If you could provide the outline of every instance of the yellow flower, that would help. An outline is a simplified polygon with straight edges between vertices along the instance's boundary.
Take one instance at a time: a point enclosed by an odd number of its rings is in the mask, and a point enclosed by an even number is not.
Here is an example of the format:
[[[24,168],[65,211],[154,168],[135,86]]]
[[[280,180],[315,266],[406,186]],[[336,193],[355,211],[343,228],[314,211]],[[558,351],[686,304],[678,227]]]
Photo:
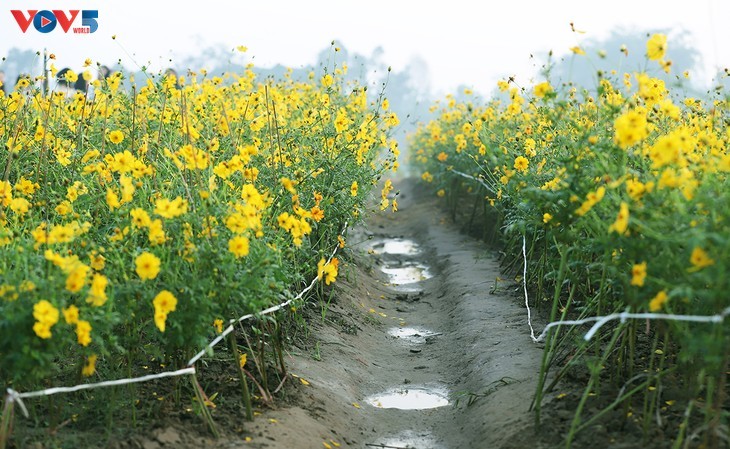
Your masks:
[[[223,332],[223,320],[221,319],[215,319],[213,323],[213,325],[219,334]]]
[[[15,213],[21,216],[27,214],[29,210],[31,205],[29,201],[24,198],[14,198],[11,202],[10,207]]]
[[[545,82],[538,84],[534,86],[533,91],[534,96],[538,98],[542,98],[553,90],[552,87],[549,82],[545,81]]]
[[[334,79],[330,74],[327,74],[321,78],[321,84],[326,88],[332,86]]]
[[[124,139],[124,135],[121,131],[117,130],[116,130],[109,132],[109,141],[113,143],[113,144],[117,144],[121,143]]]
[[[631,285],[641,287],[644,285],[647,272],[647,262],[643,262],[639,264],[634,264],[631,271],[632,275]]]
[[[249,239],[244,236],[236,236],[229,240],[228,247],[230,252],[233,253],[236,258],[247,256],[249,253]]]
[[[165,198],[160,199],[155,202],[155,208],[154,212],[158,215],[168,219],[176,217],[187,213],[188,203],[179,196],[178,196],[173,200],[169,200]]]
[[[79,309],[75,305],[71,305],[62,311],[63,313],[64,319],[67,324],[75,324],[78,322],[79,314]]]
[[[651,312],[655,312],[661,309],[668,299],[668,296],[665,290],[662,290],[655,295],[649,302],[649,309]]]
[[[522,156],[518,156],[514,161],[514,168],[519,171],[523,173],[527,171],[529,165],[529,161],[526,157]]]
[[[89,256],[90,261],[90,265],[94,270],[99,271],[103,269],[105,265],[106,258],[101,254],[100,254],[94,249]]]
[[[135,259],[136,272],[142,280],[154,279],[159,274],[161,262],[159,258],[153,254],[145,251]]]
[[[91,269],[86,265],[81,263],[71,270],[66,280],[65,288],[70,292],[75,293],[79,292],[86,284],[86,279],[88,274]]]
[[[136,159],[130,151],[126,150],[119,153],[114,153],[113,159],[109,159],[109,170],[122,173],[127,173],[133,171],[135,167]]]
[[[9,206],[11,203],[13,198],[12,193],[12,185],[8,182],[0,180],[0,205],[5,206]]]
[[[119,196],[111,189],[107,189],[106,200],[108,207],[112,210],[113,210],[120,207],[121,203],[120,202]]]
[[[574,54],[581,55],[585,55],[585,51],[580,47],[578,46],[573,46],[575,47],[571,47],[570,49]]]
[[[641,141],[648,136],[648,124],[645,112],[638,110],[630,110],[617,118],[614,123],[615,134],[614,137],[614,142],[624,149]]]
[[[445,162],[447,160],[448,156],[446,153],[442,151],[437,155],[437,159],[441,162]]]
[[[331,283],[335,281],[338,274],[338,266],[339,262],[337,258],[333,257],[330,262],[326,262],[323,257],[318,263],[318,280],[324,280],[326,285],[330,285]]]
[[[55,210],[59,215],[64,216],[69,214],[73,212],[73,208],[71,203],[69,201],[63,200],[59,205],[55,207]]]
[[[392,127],[396,126],[400,124],[400,121],[397,115],[393,112],[392,112],[385,117],[385,122],[388,126]]]
[[[98,307],[102,306],[107,301],[106,288],[108,284],[108,280],[106,276],[96,273],[92,279],[89,295],[87,298],[87,302],[93,306]]]
[[[97,355],[93,354],[87,358],[87,362],[86,363],[82,369],[82,376],[87,377],[88,377],[94,374],[97,360]]]
[[[59,319],[59,311],[48,300],[41,300],[35,304],[33,308],[33,316],[36,321],[33,327],[33,329],[37,336],[43,339],[47,339],[51,337],[51,327],[57,323]]]
[[[314,206],[314,207],[310,209],[310,212],[312,217],[316,222],[320,222],[324,217],[324,211],[320,208],[318,206]]]
[[[693,266],[690,270],[693,271],[697,271],[703,268],[713,265],[715,262],[715,260],[709,257],[709,256],[705,250],[699,247],[694,247],[690,257],[690,261]]]
[[[132,218],[132,223],[134,227],[141,228],[150,226],[151,220],[149,214],[143,209],[139,208],[135,208],[130,211],[130,215]]]
[[[76,324],[76,328],[77,340],[80,345],[87,347],[92,340],[90,335],[92,328],[91,324],[87,321],[83,320],[79,320]]]
[[[240,368],[244,368],[244,367],[247,362],[247,353],[244,353],[240,355],[239,360],[239,364]]]
[[[619,212],[616,219],[614,223],[609,226],[608,231],[610,233],[614,231],[621,235],[625,234],[627,230],[629,219],[629,211],[627,203],[621,201]]]
[[[351,185],[351,196],[355,197],[358,193],[358,185],[357,181],[353,181]]]
[[[73,70],[69,70],[65,73],[64,77],[67,82],[72,84],[76,82],[78,80],[78,76]]]
[[[653,34],[647,42],[647,57],[651,60],[660,60],[664,58],[666,52],[667,42],[667,36],[663,34]]]
[[[155,219],[149,224],[148,235],[149,242],[153,245],[157,245],[162,244],[167,240],[166,234],[163,228],[163,222],[159,219]]]
[[[176,309],[177,300],[173,294],[166,290],[159,292],[153,300],[153,305],[155,310],[154,317],[155,324],[161,332],[164,332],[166,327],[166,319],[168,314]]]
[[[438,197],[444,197],[445,195],[445,190],[443,189],[439,189],[436,194],[437,194]]]
[[[630,179],[626,181],[626,190],[629,196],[635,201],[641,200],[640,199],[648,189],[648,186],[639,181],[635,179]]]
[[[600,201],[604,197],[605,193],[605,187],[601,186],[594,192],[589,192],[586,197],[586,200],[581,204],[580,208],[576,210],[576,215],[582,216],[592,209],[592,207]]]
[[[280,181],[282,185],[288,192],[292,194],[296,194],[295,185],[296,183],[290,179],[286,177],[281,177]]]
[[[340,249],[344,248],[346,244],[344,237],[340,235],[338,235],[338,245]]]
[[[543,216],[543,223],[547,223],[552,220],[553,217],[552,214],[548,213],[544,213]]]
[[[662,136],[656,139],[655,143],[649,148],[649,157],[652,159],[654,168],[659,168],[676,161],[679,156],[682,139],[680,136],[675,133],[668,135]]]

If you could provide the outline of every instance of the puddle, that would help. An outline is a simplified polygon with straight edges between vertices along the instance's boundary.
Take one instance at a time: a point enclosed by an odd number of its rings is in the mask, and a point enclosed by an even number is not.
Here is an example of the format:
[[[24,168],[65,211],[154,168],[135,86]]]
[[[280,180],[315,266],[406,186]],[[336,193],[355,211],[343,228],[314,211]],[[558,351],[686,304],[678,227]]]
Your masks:
[[[392,336],[406,341],[410,343],[419,344],[424,344],[429,337],[440,335],[439,333],[433,332],[422,328],[406,327],[393,327],[388,330],[388,334]]]
[[[400,433],[393,437],[389,437],[379,440],[377,444],[372,446],[373,447],[412,449],[434,449],[441,448],[430,433],[424,432],[405,431]]]
[[[402,255],[417,255],[420,251],[418,244],[411,240],[395,238],[393,239],[388,239],[382,240],[372,245],[371,249],[377,254]]]
[[[381,271],[388,275],[392,284],[398,285],[415,283],[433,277],[427,266],[420,264],[409,264],[409,265],[398,267],[392,267],[386,266],[381,268]]]
[[[449,404],[446,390],[439,388],[413,387],[391,389],[381,394],[371,396],[366,398],[366,402],[375,407],[380,408],[392,408],[404,410],[419,410],[436,408],[445,406]]]

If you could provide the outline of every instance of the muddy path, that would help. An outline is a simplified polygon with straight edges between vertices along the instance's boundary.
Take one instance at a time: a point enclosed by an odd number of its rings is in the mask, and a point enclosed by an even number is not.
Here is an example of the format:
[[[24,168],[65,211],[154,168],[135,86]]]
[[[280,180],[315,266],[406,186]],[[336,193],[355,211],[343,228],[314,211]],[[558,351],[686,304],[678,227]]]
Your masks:
[[[400,182],[399,212],[378,214],[369,218],[366,224],[349,235],[351,258],[341,269],[333,301],[323,315],[316,304],[317,313],[310,316],[311,344],[291,350],[290,371],[306,381],[297,383],[292,405],[269,411],[248,426],[252,439],[245,447],[288,448],[354,447],[359,448],[508,448],[515,434],[533,431],[528,408],[533,395],[542,352],[530,340],[524,307],[509,282],[496,280],[501,276],[497,259],[484,243],[463,235],[440,211],[436,199],[422,192],[417,183]]]

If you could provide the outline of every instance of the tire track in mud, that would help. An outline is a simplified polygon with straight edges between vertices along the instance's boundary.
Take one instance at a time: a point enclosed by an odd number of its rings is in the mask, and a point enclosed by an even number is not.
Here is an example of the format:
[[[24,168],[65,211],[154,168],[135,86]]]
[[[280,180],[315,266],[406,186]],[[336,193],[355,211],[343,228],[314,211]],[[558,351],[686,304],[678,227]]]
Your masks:
[[[516,293],[495,290],[495,281],[500,275],[499,263],[483,243],[462,234],[440,213],[435,200],[419,191],[416,182],[401,181],[400,212],[377,214],[347,239],[354,244],[355,261],[342,268],[335,292],[336,300],[325,313],[325,320],[314,319],[311,332],[315,340],[316,357],[303,352],[290,360],[291,371],[308,380],[309,386],[298,385],[295,405],[265,413],[276,420],[260,419],[254,424],[252,447],[322,448],[327,447],[448,449],[509,447],[512,435],[533,431],[528,408],[533,396],[542,350],[531,342],[524,307]]]

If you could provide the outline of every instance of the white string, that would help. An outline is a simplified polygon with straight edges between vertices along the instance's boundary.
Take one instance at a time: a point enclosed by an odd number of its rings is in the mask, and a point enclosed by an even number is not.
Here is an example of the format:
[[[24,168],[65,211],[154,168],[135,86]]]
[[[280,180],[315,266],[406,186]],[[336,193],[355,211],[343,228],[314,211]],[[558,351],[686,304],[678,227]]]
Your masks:
[[[301,299],[305,294],[311,290],[319,279],[317,275],[305,289],[298,293],[295,297],[277,305],[268,308],[257,314],[249,314],[241,316],[238,320],[231,320],[227,328],[189,361],[186,368],[174,371],[169,371],[132,378],[119,379],[94,383],[80,384],[70,387],[57,387],[30,392],[20,393],[11,388],[7,388],[7,403],[17,403],[25,417],[29,418],[29,414],[22,398],[29,398],[53,395],[53,394],[73,392],[81,390],[137,383],[157,379],[196,373],[194,365],[206,352],[211,349],[230,333],[234,330],[234,324],[259,316],[267,315],[286,307],[294,301]],[[330,263],[340,245],[336,244],[326,263]],[[343,232],[348,227],[348,222],[344,223]]]
[[[9,402],[17,402],[26,418],[30,417],[22,400],[24,398],[29,398],[45,396],[61,393],[68,393],[81,390],[137,383],[161,378],[179,376],[189,374],[196,374],[195,367],[187,367],[176,371],[170,371],[142,376],[133,378],[127,378],[101,382],[75,385],[71,387],[57,387],[30,392],[20,393],[11,388],[7,388],[8,398]]]
[[[531,310],[529,306],[526,281],[527,277],[526,239],[523,234],[523,242],[522,251],[524,260],[523,279],[523,286],[528,318],[528,324],[530,328],[530,337],[534,343],[542,342],[551,328],[566,325],[575,326],[595,322],[595,323],[584,336],[584,340],[589,341],[598,331],[602,326],[611,321],[619,319],[622,323],[629,319],[646,319],[710,323],[722,323],[730,313],[730,307],[723,310],[720,314],[712,315],[685,315],[650,313],[632,313],[626,312],[616,313],[604,316],[596,316],[578,320],[565,320],[548,323],[539,336],[535,337],[533,328],[531,322]],[[493,192],[491,188],[480,179],[474,177],[456,170],[450,170],[459,175],[476,181],[480,183],[486,188]]]
[[[455,173],[463,177],[477,181],[489,191],[494,194],[497,195],[497,193],[493,190],[494,189],[483,181],[483,180],[459,171],[452,168],[451,172]]]
[[[550,328],[565,325],[580,325],[595,322],[589,331],[583,337],[586,341],[590,340],[601,327],[610,321],[620,319],[622,323],[629,319],[647,319],[677,321],[709,323],[722,323],[730,313],[730,306],[719,314],[711,315],[683,315],[652,313],[632,313],[626,312],[616,313],[604,316],[589,317],[581,320],[569,320],[552,322],[547,325],[543,331],[537,338],[538,341],[542,341]]]
[[[280,310],[295,301],[300,299],[313,288],[319,278],[318,276],[312,280],[308,286],[293,298],[264,310],[257,314],[250,314],[244,315],[235,320],[234,319],[230,320],[229,325],[221,334],[212,341],[202,350],[198,353],[188,362],[188,366],[191,366],[199,360],[204,354],[215,346],[234,330],[234,325],[252,318],[255,316],[264,316]],[[330,263],[340,246],[336,244],[326,263]],[[346,229],[348,223],[346,221],[342,229]]]
[[[525,305],[527,309],[527,322],[530,329],[530,335],[533,342],[537,343],[539,340],[535,336],[533,327],[531,321],[531,310],[529,305],[527,287],[527,267],[526,244],[526,239],[524,235],[522,237],[523,243],[522,250],[524,262],[523,277],[523,286],[525,301]]]

